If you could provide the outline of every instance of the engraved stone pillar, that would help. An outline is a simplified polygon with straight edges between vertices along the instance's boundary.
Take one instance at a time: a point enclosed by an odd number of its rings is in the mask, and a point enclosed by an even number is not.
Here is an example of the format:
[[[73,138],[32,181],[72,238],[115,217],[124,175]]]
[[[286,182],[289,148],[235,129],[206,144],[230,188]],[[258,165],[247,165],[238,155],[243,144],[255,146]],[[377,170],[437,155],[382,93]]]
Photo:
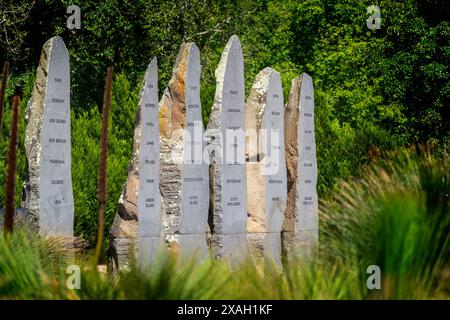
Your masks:
[[[216,72],[216,89],[215,98],[208,126],[208,149],[211,158],[210,175],[211,202],[210,207],[210,218],[213,228],[212,246],[217,257],[225,257],[233,261],[239,261],[245,258],[247,254],[246,234],[247,212],[245,153],[244,74],[243,57],[240,42],[237,36],[232,36],[226,45]]]
[[[208,253],[206,234],[208,226],[209,186],[208,166],[203,160],[204,143],[200,96],[200,52],[194,43],[183,44],[178,55],[172,77],[160,103],[161,162],[161,180],[160,185],[163,197],[164,219],[164,229],[167,241],[174,241],[178,243],[180,255],[189,258],[195,255],[205,257]]]
[[[312,79],[305,72],[302,76],[293,80],[285,115],[285,134],[286,158],[288,181],[288,196],[285,220],[283,226],[283,247],[288,256],[304,257],[309,255],[318,244],[318,198],[316,189],[317,179],[317,170],[316,149],[314,129],[314,93]]]
[[[37,72],[36,80],[31,98],[27,106],[26,117],[27,122],[25,142],[25,149],[27,161],[27,173],[24,194],[24,204],[28,217],[39,229],[43,234],[73,237],[74,209],[71,170],[70,80],[70,72],[68,52],[61,37],[53,37],[44,44]]]
[[[248,196],[247,205],[248,216],[247,225],[247,237],[252,254],[256,258],[264,257],[281,265],[281,232],[285,213],[287,193],[287,184],[284,148],[284,109],[283,94],[280,76],[278,72],[270,68],[266,68],[257,75],[250,92],[246,107],[246,125],[247,139],[246,143],[247,171],[247,192]]]
[[[118,210],[112,226],[110,240],[110,253],[113,257],[115,264],[122,268],[128,266],[130,255],[134,254],[137,246],[137,260],[140,268],[145,269],[155,261],[157,254],[162,252],[165,243],[161,233],[162,227],[162,215],[160,202],[159,181],[159,140],[158,109],[158,74],[157,59],[153,58],[146,71],[143,84],[140,92],[135,124],[133,143],[133,156],[129,167],[127,179],[119,201]]]

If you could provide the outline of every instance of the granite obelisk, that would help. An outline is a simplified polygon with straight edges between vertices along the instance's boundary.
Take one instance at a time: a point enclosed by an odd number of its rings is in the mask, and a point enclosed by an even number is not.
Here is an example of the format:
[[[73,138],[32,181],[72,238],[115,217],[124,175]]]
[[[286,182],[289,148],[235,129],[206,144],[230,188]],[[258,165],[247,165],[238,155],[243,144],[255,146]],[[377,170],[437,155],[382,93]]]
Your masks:
[[[314,248],[318,246],[318,229],[319,225],[318,210],[318,198],[316,189],[317,179],[317,171],[316,148],[314,124],[314,92],[312,78],[304,72],[300,77],[293,80],[285,115],[285,138],[288,184],[288,196],[285,220],[283,226],[283,246],[288,256],[299,257],[309,256]]]
[[[26,114],[27,125],[26,130],[25,147],[27,162],[27,173],[24,193],[25,197],[24,204],[28,217],[39,229],[43,234],[73,237],[74,219],[74,205],[72,187],[71,162],[70,90],[70,77],[69,54],[61,37],[53,37],[44,44],[37,72],[37,76],[32,95],[27,107]]]
[[[266,68],[257,75],[250,92],[246,107],[246,125],[247,139],[246,143],[247,173],[247,189],[248,197],[247,208],[248,216],[247,229],[248,235],[247,237],[252,254],[256,258],[262,256],[281,265],[281,232],[286,208],[287,188],[286,168],[284,150],[284,109],[283,94],[280,76],[278,72],[270,68]]]
[[[153,57],[146,71],[143,84],[140,92],[135,124],[133,143],[133,155],[131,160],[125,185],[119,201],[117,213],[114,220],[110,236],[110,257],[115,258],[113,262],[121,268],[128,265],[130,254],[134,254],[137,246],[137,258],[140,268],[146,268],[154,261],[158,252],[162,251],[164,240],[162,236],[162,221],[161,200],[159,188],[159,130],[158,119],[159,115],[158,108],[158,72],[157,59]]]
[[[245,129],[244,98],[245,94],[244,81],[244,69],[243,56],[240,42],[237,36],[232,36],[224,49],[219,65],[216,70],[216,92],[208,127],[207,142],[211,160],[210,171],[210,187],[211,191],[210,218],[213,231],[212,243],[214,254],[218,257],[224,257],[233,261],[239,261],[245,258],[247,254],[246,232],[247,216],[247,201],[245,155]]]

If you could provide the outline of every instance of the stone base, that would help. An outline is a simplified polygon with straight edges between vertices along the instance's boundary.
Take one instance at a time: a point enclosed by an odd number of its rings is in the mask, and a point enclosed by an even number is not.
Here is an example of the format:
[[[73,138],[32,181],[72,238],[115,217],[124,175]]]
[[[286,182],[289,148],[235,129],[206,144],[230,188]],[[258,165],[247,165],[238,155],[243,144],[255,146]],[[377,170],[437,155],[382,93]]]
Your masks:
[[[224,259],[228,261],[233,265],[238,264],[243,262],[249,258],[248,252],[247,241],[247,233],[241,234],[213,234],[212,239],[212,247],[215,258]]]
[[[110,243],[107,256],[109,257],[109,269],[114,273],[119,270],[126,270],[130,268],[130,261],[135,261],[136,251],[136,238],[131,238],[117,237],[115,238],[110,238]]]
[[[255,261],[263,263],[264,261],[269,263],[273,263],[278,266],[281,266],[281,237],[280,233],[247,233],[247,241],[251,256]]]
[[[138,244],[137,257],[137,263],[139,270],[143,271],[147,271],[153,264],[163,257],[165,250],[165,241],[164,237],[141,237],[137,239]]]
[[[282,232],[281,236],[283,256],[287,258],[287,261],[298,260],[298,259],[302,260],[311,258],[318,250],[319,239],[318,234],[318,230],[303,230],[305,231],[291,232]]]
[[[179,247],[179,252],[180,258],[184,261],[188,262],[194,260],[198,260],[202,261],[208,257],[208,250],[207,239],[206,234],[186,234],[184,235],[180,235],[178,239]]]

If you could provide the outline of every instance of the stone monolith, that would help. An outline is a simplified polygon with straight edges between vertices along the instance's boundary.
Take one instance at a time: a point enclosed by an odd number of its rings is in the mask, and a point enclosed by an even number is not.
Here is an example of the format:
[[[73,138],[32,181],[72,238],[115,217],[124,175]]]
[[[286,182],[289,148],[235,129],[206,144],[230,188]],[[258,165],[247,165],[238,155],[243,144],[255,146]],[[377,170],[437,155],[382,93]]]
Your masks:
[[[164,220],[164,231],[168,242],[176,241],[179,248],[180,255],[186,257],[198,256],[205,257],[208,251],[207,240],[209,196],[209,184],[208,165],[203,158],[203,152],[205,147],[200,98],[200,75],[201,69],[199,48],[193,43],[187,43],[182,45],[176,61],[171,80],[160,102],[161,163],[161,177],[160,186],[163,198]]]
[[[300,77],[293,80],[288,102],[285,113],[285,138],[288,185],[288,198],[282,237],[284,249],[288,257],[302,257],[309,256],[312,251],[318,244],[318,228],[319,224],[318,213],[318,198],[316,189],[317,179],[317,170],[316,149],[314,125],[314,91],[311,77],[304,72]]]
[[[247,205],[248,218],[247,223],[247,238],[252,255],[257,258],[262,256],[281,265],[281,232],[286,208],[287,188],[286,168],[284,150],[284,109],[283,94],[280,76],[278,72],[270,68],[266,68],[257,75],[251,88],[246,107],[246,148],[247,192],[248,196]]]
[[[133,155],[129,167],[127,180],[120,198],[117,211],[111,231],[110,240],[110,254],[115,260],[115,264],[122,268],[129,264],[130,255],[137,253],[137,260],[139,267],[146,269],[156,258],[158,253],[162,251],[165,243],[162,233],[162,219],[161,200],[159,188],[159,148],[158,75],[157,59],[153,58],[146,71],[143,84],[140,92],[135,124],[133,143]]]
[[[210,222],[213,230],[212,245],[215,256],[226,258],[233,261],[242,261],[247,255],[246,231],[247,219],[247,199],[245,153],[245,125],[244,102],[245,91],[244,84],[244,71],[243,56],[240,42],[237,36],[232,36],[224,49],[219,65],[216,70],[216,91],[207,131],[207,142],[211,160],[210,171],[210,194],[211,199],[210,210]]]
[[[70,71],[68,51],[61,37],[53,37],[44,44],[33,90],[26,112],[26,119],[27,123],[25,141],[25,150],[27,161],[27,170],[24,194],[24,205],[28,217],[32,222],[43,234],[69,237],[73,237],[74,219],[74,207],[72,187],[71,162],[70,90]]]

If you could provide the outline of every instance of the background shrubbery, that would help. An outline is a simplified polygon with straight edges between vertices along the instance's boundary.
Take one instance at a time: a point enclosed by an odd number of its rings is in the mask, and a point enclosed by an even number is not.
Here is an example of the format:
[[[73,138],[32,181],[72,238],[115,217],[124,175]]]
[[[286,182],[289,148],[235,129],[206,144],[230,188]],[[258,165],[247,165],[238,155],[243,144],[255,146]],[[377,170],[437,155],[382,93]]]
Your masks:
[[[23,95],[18,170],[17,201],[21,199],[21,185],[25,171],[24,146],[24,110],[31,91],[42,44],[52,36],[61,34],[70,52],[72,85],[72,164],[76,219],[76,232],[92,243],[95,239],[97,204],[96,191],[101,100],[106,66],[114,65],[116,75],[113,89],[108,168],[108,200],[106,216],[106,229],[111,225],[131,154],[134,117],[141,78],[152,56],[157,56],[159,61],[160,96],[169,81],[175,58],[182,41],[195,41],[201,51],[202,67],[201,90],[203,120],[207,123],[215,91],[214,72],[228,38],[233,34],[239,35],[243,46],[247,92],[257,72],[270,65],[281,73],[286,100],[292,79],[305,71],[314,78],[316,101],[316,133],[319,174],[319,193],[322,198],[328,198],[336,187],[336,181],[358,175],[363,165],[382,156],[386,150],[418,142],[428,142],[438,146],[446,146],[450,130],[449,108],[450,86],[450,30],[448,8],[446,1],[378,1],[382,19],[380,30],[367,30],[367,1],[273,0],[214,1],[210,0],[175,1],[143,0],[39,0],[32,2],[25,0],[0,2],[0,14],[5,22],[0,27],[0,61],[7,59],[12,62],[12,74],[7,96],[20,89]],[[82,29],[73,34],[66,27],[65,7],[77,3],[82,9]],[[0,185],[4,184],[5,160],[10,113],[7,102],[0,145]],[[4,191],[0,188],[0,202]]]

